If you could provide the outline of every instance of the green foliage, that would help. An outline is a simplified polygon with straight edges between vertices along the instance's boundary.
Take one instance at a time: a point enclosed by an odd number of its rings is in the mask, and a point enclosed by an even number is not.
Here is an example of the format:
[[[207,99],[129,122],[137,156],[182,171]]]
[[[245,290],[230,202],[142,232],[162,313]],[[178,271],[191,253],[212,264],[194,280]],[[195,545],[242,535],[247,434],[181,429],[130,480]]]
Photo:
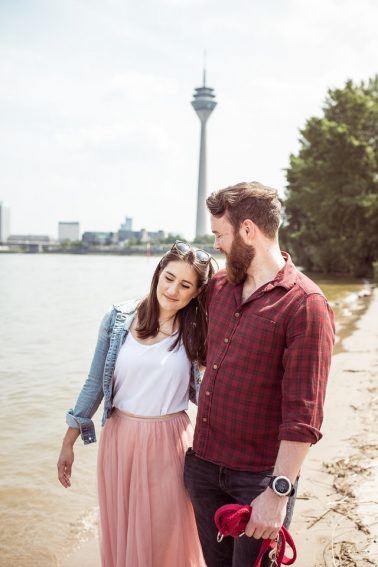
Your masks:
[[[323,110],[323,116],[310,118],[301,132],[299,154],[290,156],[290,166],[287,171],[287,186],[285,207],[285,219],[282,229],[282,240],[299,264],[307,269],[325,272],[336,272],[363,275],[371,274],[373,262],[378,259],[378,76],[368,82],[357,85],[348,80],[343,89],[329,90]]]
[[[65,240],[60,243],[60,247],[65,250],[72,249],[77,249],[82,247],[83,246],[83,242],[81,240],[77,241]]]
[[[212,245],[214,242],[214,235],[210,234],[204,234],[206,235],[197,236],[193,242],[194,245]]]
[[[160,242],[164,244],[172,244],[177,240],[186,240],[179,234],[171,234],[166,237],[166,238],[161,240]]]

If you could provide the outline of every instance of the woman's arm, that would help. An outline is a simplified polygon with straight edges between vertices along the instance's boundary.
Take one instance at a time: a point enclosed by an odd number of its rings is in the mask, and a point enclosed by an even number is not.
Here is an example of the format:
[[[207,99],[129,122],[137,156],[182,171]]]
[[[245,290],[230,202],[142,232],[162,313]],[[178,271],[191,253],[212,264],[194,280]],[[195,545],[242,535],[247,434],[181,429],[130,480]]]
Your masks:
[[[78,397],[75,407],[67,412],[66,417],[67,425],[71,428],[78,428],[85,444],[96,441],[94,426],[91,418],[96,411],[103,397],[103,375],[106,358],[109,348],[109,333],[114,314],[113,308],[104,317],[100,326],[97,342],[89,373]]]
[[[74,454],[73,447],[75,442],[80,434],[80,428],[73,428],[69,427],[63,440],[62,446],[57,465],[58,471],[58,478],[62,485],[66,488],[71,486],[70,478],[71,478],[72,467],[74,460]]]
[[[100,326],[96,347],[88,377],[82,388],[74,409],[68,410],[66,418],[68,426],[62,445],[57,464],[58,472],[58,479],[65,488],[72,486],[70,481],[74,459],[74,452],[73,448],[76,441],[81,434],[85,443],[91,442],[95,440],[94,426],[91,418],[95,412],[103,396],[102,384],[104,367],[109,345],[109,330],[112,317],[112,310],[105,315]]]

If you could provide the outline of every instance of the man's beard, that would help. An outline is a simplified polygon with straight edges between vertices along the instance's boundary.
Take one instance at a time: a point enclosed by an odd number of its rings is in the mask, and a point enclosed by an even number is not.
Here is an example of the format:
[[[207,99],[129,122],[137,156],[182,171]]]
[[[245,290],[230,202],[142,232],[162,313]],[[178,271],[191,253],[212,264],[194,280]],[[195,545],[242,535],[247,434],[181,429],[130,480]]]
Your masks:
[[[255,256],[256,251],[254,247],[245,243],[239,233],[236,233],[233,240],[230,251],[226,256],[226,274],[227,278],[233,285],[237,285],[243,283],[246,277],[246,272],[249,267],[251,262]]]

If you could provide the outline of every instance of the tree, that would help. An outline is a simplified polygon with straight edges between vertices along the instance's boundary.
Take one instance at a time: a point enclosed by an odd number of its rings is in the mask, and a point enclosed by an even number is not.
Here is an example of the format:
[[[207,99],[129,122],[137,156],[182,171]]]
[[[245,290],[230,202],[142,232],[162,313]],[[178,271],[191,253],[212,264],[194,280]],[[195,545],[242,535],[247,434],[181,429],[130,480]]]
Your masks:
[[[214,241],[214,235],[212,234],[203,234],[205,235],[197,236],[196,236],[193,242],[194,244],[205,245],[213,245]]]
[[[298,263],[307,269],[328,272],[347,273],[360,276],[371,274],[373,262],[378,259],[378,76],[357,86],[348,80],[342,89],[329,90],[323,110],[323,116],[310,118],[301,132],[299,155],[290,155],[290,166],[287,171],[287,187],[284,205],[285,219],[282,229],[283,240]]]
[[[183,240],[183,236],[179,234],[176,234],[170,233],[166,238],[161,240],[161,243],[166,244],[172,244],[177,240]]]

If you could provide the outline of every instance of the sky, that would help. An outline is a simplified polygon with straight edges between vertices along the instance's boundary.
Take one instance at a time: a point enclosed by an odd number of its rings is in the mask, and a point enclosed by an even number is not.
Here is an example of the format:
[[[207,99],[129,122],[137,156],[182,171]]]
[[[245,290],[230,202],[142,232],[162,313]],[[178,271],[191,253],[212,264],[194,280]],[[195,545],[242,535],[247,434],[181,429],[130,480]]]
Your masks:
[[[207,193],[239,182],[256,180],[274,187],[283,195],[290,154],[298,151],[300,130],[311,116],[321,114],[328,88],[342,87],[348,78],[358,82],[378,74],[378,1],[369,0],[123,0],[0,0],[0,200],[11,208],[11,234],[46,234],[56,237],[58,221],[80,221],[81,232],[94,230],[117,231],[125,216],[133,217],[133,229],[166,230],[190,239],[194,237],[198,174],[200,123],[190,104],[195,87],[202,85],[203,51],[207,52],[207,85],[214,88],[218,103],[207,125]]]

